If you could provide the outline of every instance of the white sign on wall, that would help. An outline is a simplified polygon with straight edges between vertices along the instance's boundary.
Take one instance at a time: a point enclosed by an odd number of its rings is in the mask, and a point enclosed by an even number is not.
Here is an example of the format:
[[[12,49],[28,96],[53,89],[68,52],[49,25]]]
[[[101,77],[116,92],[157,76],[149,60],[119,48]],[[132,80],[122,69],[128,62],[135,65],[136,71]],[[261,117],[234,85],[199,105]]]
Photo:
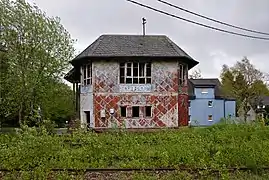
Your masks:
[[[120,90],[120,92],[151,92],[152,86],[151,88],[151,84],[120,84],[119,88]]]

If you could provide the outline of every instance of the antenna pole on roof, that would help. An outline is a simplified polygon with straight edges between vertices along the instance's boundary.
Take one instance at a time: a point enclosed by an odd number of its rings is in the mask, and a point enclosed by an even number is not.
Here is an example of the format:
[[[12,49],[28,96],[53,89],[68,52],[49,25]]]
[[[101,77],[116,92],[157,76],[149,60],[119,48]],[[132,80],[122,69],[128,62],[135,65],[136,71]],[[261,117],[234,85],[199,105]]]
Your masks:
[[[145,28],[146,20],[143,16],[142,20],[143,30],[143,36],[145,36]]]

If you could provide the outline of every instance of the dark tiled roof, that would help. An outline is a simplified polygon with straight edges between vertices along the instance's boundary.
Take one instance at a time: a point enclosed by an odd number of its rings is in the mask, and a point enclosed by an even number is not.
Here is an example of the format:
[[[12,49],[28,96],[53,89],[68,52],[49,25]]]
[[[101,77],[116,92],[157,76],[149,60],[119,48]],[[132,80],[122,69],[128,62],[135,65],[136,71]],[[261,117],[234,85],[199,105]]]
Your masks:
[[[189,97],[192,98],[195,96],[194,92],[194,88],[197,87],[214,87],[215,98],[224,98],[228,100],[232,100],[235,99],[231,97],[227,97],[222,93],[221,88],[221,84],[218,78],[212,78],[208,79],[189,79],[188,85],[189,91]]]
[[[197,65],[199,63],[193,59],[185,52],[166,36],[162,35],[145,35],[147,36],[139,35],[102,35],[96,40],[81,53],[72,61],[87,57],[136,57],[134,56],[140,57],[184,57],[190,60],[193,64]]]
[[[219,86],[221,85],[220,81],[216,78],[211,78],[213,79],[190,79],[190,80],[193,84],[193,85],[197,87],[198,86]]]

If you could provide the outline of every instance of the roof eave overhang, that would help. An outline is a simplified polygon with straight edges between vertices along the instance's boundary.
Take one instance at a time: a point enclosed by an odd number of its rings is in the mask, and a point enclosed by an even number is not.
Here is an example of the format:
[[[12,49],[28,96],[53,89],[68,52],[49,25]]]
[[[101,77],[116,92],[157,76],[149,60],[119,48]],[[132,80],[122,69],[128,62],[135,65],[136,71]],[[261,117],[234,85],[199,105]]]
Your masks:
[[[199,62],[187,57],[175,56],[141,56],[137,55],[139,56],[88,56],[72,59],[74,60],[68,61],[74,66],[81,64],[86,62],[84,61],[90,61],[102,59],[105,60],[109,60],[107,59],[114,60],[112,59],[116,60],[130,58],[134,59],[143,58],[148,58],[152,60],[159,60],[164,59],[177,60],[179,59],[188,65],[188,68],[189,70],[195,66],[199,64]]]

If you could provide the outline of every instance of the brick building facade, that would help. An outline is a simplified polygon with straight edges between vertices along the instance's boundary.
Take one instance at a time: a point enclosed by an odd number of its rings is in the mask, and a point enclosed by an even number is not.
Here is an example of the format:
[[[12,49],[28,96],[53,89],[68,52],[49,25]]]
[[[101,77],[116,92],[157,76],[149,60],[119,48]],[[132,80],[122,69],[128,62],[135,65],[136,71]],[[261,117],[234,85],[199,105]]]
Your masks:
[[[79,87],[79,111],[81,122],[87,124],[93,128],[111,128],[115,127],[132,128],[150,128],[177,127],[188,124],[188,87],[187,83],[188,73],[187,71],[199,63],[194,60],[166,36],[116,35],[102,35],[73,60],[71,62],[74,67],[65,77],[69,82],[76,83]]]

